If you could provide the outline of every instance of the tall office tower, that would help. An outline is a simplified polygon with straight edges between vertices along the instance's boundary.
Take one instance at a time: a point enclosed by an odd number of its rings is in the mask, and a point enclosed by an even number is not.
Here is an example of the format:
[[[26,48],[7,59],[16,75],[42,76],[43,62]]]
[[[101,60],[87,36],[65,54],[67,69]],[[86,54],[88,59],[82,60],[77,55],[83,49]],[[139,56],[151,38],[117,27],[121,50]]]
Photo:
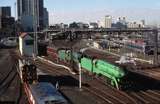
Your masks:
[[[11,7],[7,7],[9,6],[5,7],[0,7],[0,16],[3,17],[11,17]]]
[[[12,27],[14,23],[15,22],[13,17],[11,17],[11,7],[7,6],[5,7],[0,7],[0,29],[3,28],[12,28]]]
[[[38,10],[39,14],[38,18],[39,16],[39,25],[40,29],[43,29],[44,25],[43,26],[44,21],[43,23],[44,18],[43,20],[44,16],[43,12],[44,13],[43,11],[44,9],[44,4],[43,0],[37,0],[37,1],[39,5]]]
[[[43,24],[45,28],[49,26],[49,14],[46,7],[45,9],[44,7],[43,12],[43,17],[44,21],[43,19]]]
[[[42,29],[43,27],[43,4],[44,6],[43,0],[17,0],[18,18],[19,19],[21,23],[23,28],[25,29],[23,30],[29,30],[29,31],[33,30],[33,22],[35,18],[35,14],[36,15],[37,23],[38,28]],[[35,12],[36,10],[36,14]]]
[[[112,16],[108,15],[106,16],[105,17],[104,24],[104,28],[111,28],[112,24]]]
[[[22,16],[27,15],[32,15],[33,13],[33,7],[32,9],[33,5],[32,1],[34,0],[17,0],[17,4],[18,14],[18,19],[21,19]]]

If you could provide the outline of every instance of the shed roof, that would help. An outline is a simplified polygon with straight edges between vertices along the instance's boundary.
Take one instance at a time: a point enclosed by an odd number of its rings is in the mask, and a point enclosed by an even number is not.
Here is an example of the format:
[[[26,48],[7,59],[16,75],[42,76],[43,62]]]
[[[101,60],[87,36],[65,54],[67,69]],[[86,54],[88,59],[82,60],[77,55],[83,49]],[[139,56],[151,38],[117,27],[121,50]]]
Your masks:
[[[63,101],[67,102],[66,101],[63,97],[52,84],[45,82],[41,82],[39,83],[30,85],[31,91],[34,96],[36,96],[36,100],[40,100],[38,101],[42,100],[40,101],[46,100],[50,100],[47,98],[51,98],[51,100],[63,102]]]

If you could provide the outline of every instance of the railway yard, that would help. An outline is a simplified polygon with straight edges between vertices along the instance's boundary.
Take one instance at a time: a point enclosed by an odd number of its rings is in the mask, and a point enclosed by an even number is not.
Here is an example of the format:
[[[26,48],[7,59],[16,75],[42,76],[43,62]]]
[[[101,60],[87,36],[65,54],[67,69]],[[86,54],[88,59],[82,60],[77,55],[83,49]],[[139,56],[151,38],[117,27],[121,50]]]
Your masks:
[[[160,10],[160,1],[156,0],[143,0],[139,1],[117,0],[92,0],[88,1],[84,0],[70,0],[69,2],[66,0],[21,0],[0,0],[0,104],[160,104],[160,20],[158,10]]]
[[[98,104],[144,104],[142,103],[151,104],[156,104],[160,102],[159,97],[160,99],[160,93],[159,89],[153,89],[147,88],[143,90],[139,90],[135,91],[136,90],[131,90],[121,91],[116,89],[105,83],[105,78],[103,77],[99,77],[91,75],[83,71],[82,76],[82,87],[81,91],[78,87],[79,80],[78,79],[78,75],[75,75],[69,71],[64,68],[58,67],[45,61],[41,59],[39,59],[34,62],[41,74],[39,74],[39,81],[44,82],[51,82],[54,86],[58,81],[59,85],[59,90],[69,103],[74,104],[91,104],[89,103]],[[26,102],[26,104],[28,103],[26,95],[23,90],[23,86],[22,88],[20,88],[21,86],[19,77],[15,74],[16,68],[14,68],[12,64],[7,66],[2,66],[6,68],[5,70],[8,70],[6,74],[6,76],[11,73],[8,78],[10,78],[2,82],[6,88],[5,94],[4,95],[0,97],[2,102],[9,101],[11,101],[8,103],[15,103],[19,100],[21,102]],[[9,63],[14,63],[13,59],[17,56],[16,53],[10,50],[5,50],[1,51],[1,57],[2,61],[7,60],[4,58],[6,58],[12,62]],[[89,51],[90,55],[94,55],[93,54],[100,58],[100,57],[104,58],[103,54],[99,54],[99,56],[98,56],[94,53],[98,51],[92,49],[92,53],[90,52]],[[51,56],[46,56],[48,57],[44,57],[44,59],[51,60],[51,61],[56,62]],[[16,92],[17,96],[14,96],[17,98],[9,97],[14,95],[15,93],[13,92]],[[5,53],[8,52],[8,56],[4,56],[3,54]],[[12,70],[10,73],[11,65],[14,71],[12,73]],[[148,84],[153,84],[149,82],[148,82]],[[7,64],[0,64],[2,65],[6,65]],[[21,95],[20,100],[19,98]],[[16,101],[14,100],[17,99]]]
[[[150,89],[139,91],[120,91],[113,88],[102,81],[103,80],[102,78],[98,78],[91,76],[83,75],[86,77],[84,78],[83,79],[83,86],[85,86],[81,88],[83,88],[82,94],[84,92],[88,92],[99,98],[103,102],[99,102],[100,104],[104,102],[104,104],[108,103],[109,104],[121,104],[132,103],[136,104],[151,103],[151,104],[153,103],[157,104],[155,103],[159,102],[159,93],[158,89],[156,90]],[[50,67],[48,71],[53,73],[53,71],[60,74],[57,75],[62,76],[60,75],[64,73],[64,69],[62,73],[59,69],[57,70],[52,70],[55,69],[52,65],[47,66]],[[77,86],[78,86],[78,81],[77,77],[79,76],[76,77],[72,75],[75,80],[77,80],[77,84],[74,85]],[[86,102],[86,100],[83,102],[88,104],[89,102]],[[67,70],[65,74],[69,72]],[[63,86],[62,88],[62,93],[63,91]],[[87,98],[85,97],[89,101],[89,99]],[[38,64],[40,64],[39,61]],[[39,65],[42,66],[42,65],[43,64]],[[73,90],[72,87],[71,90]],[[98,101],[98,99],[95,100]],[[93,78],[88,78],[91,77]],[[64,85],[63,83],[62,86]],[[97,101],[96,104],[98,103]],[[71,82],[70,80],[69,82]],[[76,101],[75,103],[77,103]],[[61,83],[61,80],[60,81]],[[147,98],[149,99],[146,99]]]
[[[158,64],[154,65],[154,61],[153,56],[146,53],[146,47],[144,50],[143,48],[148,46],[142,46],[142,48],[138,45],[138,49],[134,45],[134,47],[137,52],[131,51],[131,54],[126,48],[124,49],[120,47],[103,47],[94,46],[95,42],[100,41],[99,38],[97,41],[84,39],[82,40],[77,40],[70,42],[70,40],[55,40],[41,48],[39,52],[41,55],[37,57],[30,57],[22,56],[23,50],[15,48],[0,49],[0,90],[0,100],[0,104],[37,104],[42,101],[46,104],[160,104],[160,68]],[[52,95],[53,100],[46,100],[44,97]],[[134,57],[133,53],[143,56],[141,57]],[[129,50],[133,48],[129,43]],[[32,43],[30,40],[26,43]],[[63,102],[57,99],[63,99]],[[125,53],[120,53],[123,51]],[[27,39],[31,39],[30,37]]]

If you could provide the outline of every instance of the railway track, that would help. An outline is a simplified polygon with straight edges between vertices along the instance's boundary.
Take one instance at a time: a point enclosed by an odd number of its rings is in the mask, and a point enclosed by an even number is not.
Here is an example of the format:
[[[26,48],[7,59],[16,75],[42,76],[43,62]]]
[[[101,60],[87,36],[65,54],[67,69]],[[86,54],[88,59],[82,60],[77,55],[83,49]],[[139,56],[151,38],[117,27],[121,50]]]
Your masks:
[[[5,75],[0,76],[2,77],[2,78],[0,82],[0,85],[2,85],[10,75],[14,70],[13,71],[13,67],[14,66],[10,65],[9,64],[10,68],[9,72]]]
[[[103,88],[103,92],[100,90],[93,87],[92,88],[84,87],[84,89],[85,89],[97,96],[101,97],[101,99],[105,100],[103,99],[107,99],[105,101],[108,103],[115,103],[114,101],[118,102],[117,98],[115,99],[113,98],[116,98],[112,96],[116,96],[122,96],[122,95],[127,98],[131,100],[133,104],[155,104],[160,103],[160,91],[158,90],[155,91],[151,89],[149,91],[149,89],[145,91],[141,90],[142,91],[131,91],[127,92],[129,91],[122,92],[120,91],[119,93],[117,90],[111,87],[112,91],[109,95],[109,96],[105,94],[101,94],[105,91]],[[107,87],[108,86],[107,84],[103,82],[104,81],[98,78],[97,80],[99,80],[97,81],[103,84]],[[120,98],[121,100],[126,102],[126,100],[122,97]],[[87,86],[91,86],[91,85],[94,86],[94,84],[88,83],[90,84],[92,84]],[[121,104],[122,104],[124,103],[120,101],[119,102]],[[60,74],[62,74],[61,71]],[[95,85],[96,87],[97,85],[97,84]],[[115,95],[114,95],[115,93],[117,94]],[[119,95],[117,93],[118,92],[119,94]],[[102,86],[101,87],[102,89]],[[105,96],[102,96],[103,95]],[[113,99],[110,99],[111,98]]]
[[[14,79],[16,79],[17,73],[13,73],[9,75],[11,76],[9,78],[8,76],[0,87],[0,97],[2,95],[7,91]]]
[[[137,104],[137,103],[134,98],[130,97],[130,96],[122,91],[116,89],[106,83],[105,82],[103,78],[99,78],[95,77],[98,82],[106,86],[109,86],[112,90],[113,93],[116,93],[118,91],[117,95],[118,93],[119,95],[117,96],[121,96],[126,97],[129,99],[133,102],[135,103],[133,104]],[[124,97],[123,99],[125,99]],[[122,100],[122,99],[121,98],[121,100]]]
[[[95,87],[88,87],[90,88],[86,87],[81,87],[84,89],[99,97],[105,102],[103,103],[107,102],[109,104],[117,104],[115,103],[120,104],[126,104],[126,103],[118,99],[112,95],[107,93],[105,93],[101,91]]]
[[[57,75],[63,75],[66,73],[68,73],[68,71],[61,69],[63,68],[57,67],[59,68],[55,67],[52,67],[45,63],[45,64],[41,62],[37,61],[35,62],[36,66],[38,66],[39,69],[44,70],[43,68],[45,68],[45,70],[46,70],[53,73],[54,70],[54,74]],[[63,70],[65,72],[59,71],[57,70]],[[69,74],[66,74],[67,75]]]
[[[10,73],[12,73],[13,70],[12,70],[12,68],[14,64],[13,64],[13,60],[9,60],[11,58],[10,56],[7,56],[7,58],[5,58],[6,63],[2,63],[2,64],[5,64],[4,66],[1,66],[2,68],[0,72],[0,85],[2,85],[2,83],[5,81],[6,78],[10,75]],[[7,70],[3,70],[3,68]],[[8,60],[6,61],[6,60]],[[8,63],[7,62],[8,61]],[[7,64],[7,65],[6,64]],[[6,65],[6,66],[5,65]],[[5,68],[4,67],[5,67]]]
[[[4,94],[4,92],[8,89],[15,78],[16,78],[17,74],[16,70],[15,69],[15,62],[14,64],[15,59],[12,57],[13,55],[10,50],[9,52],[11,56],[8,57],[8,60],[10,57],[10,62],[8,66],[8,70],[5,71],[4,75],[1,76],[2,78],[0,82],[0,95]]]
[[[100,98],[106,103],[103,104],[107,103],[112,104],[127,104],[125,103],[131,104],[135,104],[137,103],[133,100],[135,99],[133,99],[126,94],[115,89],[113,89],[109,86],[103,86],[103,89],[101,84],[96,81],[98,80],[94,80],[86,84],[84,80],[83,85],[84,85],[83,88],[84,89],[87,91]],[[58,76],[63,75],[72,75],[67,72],[67,71],[55,68],[53,66],[49,65],[46,64],[48,63],[43,63],[42,65],[42,62],[36,62],[36,64],[39,68],[44,70],[44,69],[50,72],[51,73],[55,73],[53,74]],[[78,82],[78,76],[71,76],[74,77]]]
[[[146,91],[141,91],[137,92],[128,92],[127,94],[134,98],[135,99],[136,99],[139,104],[159,104],[160,102],[160,100],[158,96],[157,95],[153,95],[153,93],[157,93],[156,92],[152,92],[152,94],[148,92]]]
[[[138,104],[155,104],[160,103],[160,98],[159,100],[160,96],[160,90],[158,90],[158,89],[154,91],[155,90],[150,89],[146,90],[142,90],[136,91],[131,91],[127,92],[129,91],[123,91],[126,92],[125,95],[129,97],[128,98],[132,99],[134,101]],[[97,79],[98,81],[103,84],[107,86],[108,86],[105,82],[104,84],[104,79],[98,78]],[[125,93],[121,93],[123,94]]]
[[[134,92],[128,92],[128,96],[129,95],[135,99],[138,103],[139,104],[149,104],[151,102],[149,102],[144,98],[143,98],[136,93]]]
[[[0,85],[0,103],[5,104],[10,104],[10,101],[13,104],[21,104],[20,102],[23,90],[22,87],[19,76],[18,75],[16,68],[17,68],[17,61],[16,52],[15,54],[14,49],[8,49],[5,54],[9,54],[8,58],[7,56],[7,60],[6,62],[8,63],[4,64],[7,66],[4,68],[2,68],[1,73],[3,73],[1,76]],[[4,72],[3,71],[4,69]]]

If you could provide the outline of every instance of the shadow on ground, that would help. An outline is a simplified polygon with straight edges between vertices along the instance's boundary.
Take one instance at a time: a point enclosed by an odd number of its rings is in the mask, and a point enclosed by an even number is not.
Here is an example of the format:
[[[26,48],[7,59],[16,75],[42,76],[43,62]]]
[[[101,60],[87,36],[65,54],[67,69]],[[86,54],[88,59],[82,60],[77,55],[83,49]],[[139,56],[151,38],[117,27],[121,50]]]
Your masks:
[[[41,82],[49,82],[53,84],[54,85],[56,85],[57,81],[58,82],[60,86],[64,86],[73,87],[78,86],[78,80],[70,76],[58,76],[44,75],[39,75],[38,77],[38,81]]]

